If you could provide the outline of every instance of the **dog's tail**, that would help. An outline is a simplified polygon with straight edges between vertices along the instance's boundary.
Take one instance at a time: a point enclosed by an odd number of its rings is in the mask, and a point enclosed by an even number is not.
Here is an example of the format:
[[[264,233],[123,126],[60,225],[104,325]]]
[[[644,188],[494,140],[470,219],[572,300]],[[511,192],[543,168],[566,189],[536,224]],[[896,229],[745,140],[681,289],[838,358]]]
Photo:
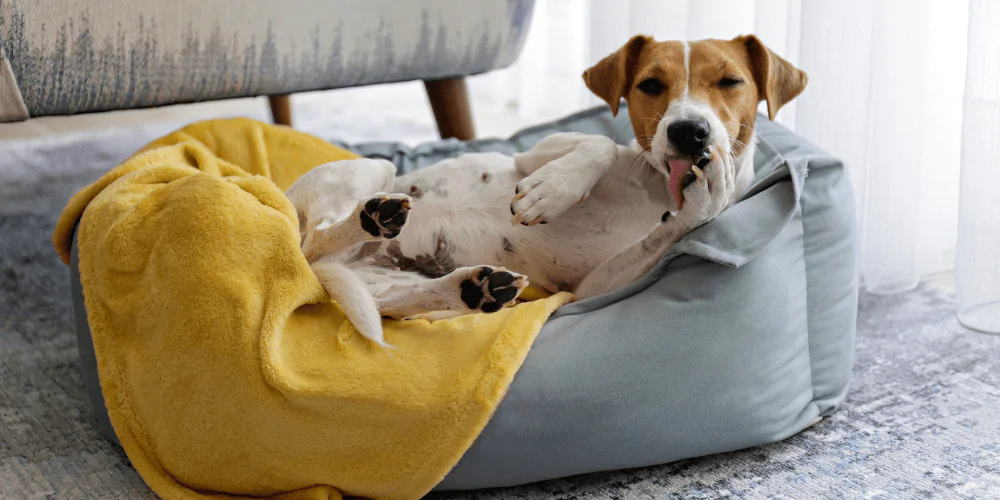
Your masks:
[[[390,347],[384,340],[381,317],[374,300],[363,282],[352,270],[340,263],[326,260],[321,260],[310,265],[313,271],[332,299],[340,306],[359,333],[370,340],[384,347]]]

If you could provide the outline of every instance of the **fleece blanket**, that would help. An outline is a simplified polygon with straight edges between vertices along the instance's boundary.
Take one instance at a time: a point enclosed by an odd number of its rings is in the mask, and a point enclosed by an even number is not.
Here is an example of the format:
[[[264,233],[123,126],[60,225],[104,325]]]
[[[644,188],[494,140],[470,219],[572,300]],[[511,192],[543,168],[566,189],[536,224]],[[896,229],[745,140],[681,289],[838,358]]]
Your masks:
[[[243,496],[301,499],[340,498],[347,495],[383,499],[420,498],[445,476],[486,425],[548,315],[571,298],[566,293],[542,298],[491,314],[475,314],[444,321],[385,321],[385,336],[394,349],[381,348],[361,337],[316,280],[300,251],[296,212],[283,193],[302,173],[317,165],[354,156],[313,136],[245,119],[199,122],[153,142],[70,200],[56,228],[53,245],[67,263],[75,227],[77,232],[80,272],[102,389],[112,424],[129,459],[154,492],[164,498],[230,498]]]

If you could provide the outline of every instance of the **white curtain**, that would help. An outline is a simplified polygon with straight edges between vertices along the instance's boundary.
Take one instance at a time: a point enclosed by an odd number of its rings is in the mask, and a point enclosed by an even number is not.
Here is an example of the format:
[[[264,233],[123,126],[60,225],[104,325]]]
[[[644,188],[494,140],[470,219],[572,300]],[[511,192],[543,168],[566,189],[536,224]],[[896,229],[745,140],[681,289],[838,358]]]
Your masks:
[[[959,310],[958,318],[965,326],[985,332],[1000,333],[1000,29],[1000,2],[993,0],[972,0],[969,14],[968,67],[964,98],[964,123],[962,137],[962,156],[957,268]]]
[[[892,293],[913,288],[922,276],[955,268],[959,225],[960,178],[976,185],[980,180],[960,176],[963,153],[963,109],[975,108],[977,116],[964,118],[967,130],[971,120],[992,124],[991,134],[965,130],[965,153],[975,149],[977,161],[989,163],[995,174],[1000,138],[997,37],[999,0],[964,0],[598,0],[539,0],[524,54],[513,68],[475,80],[472,90],[534,120],[552,119],[600,102],[581,84],[582,71],[623,44],[632,34],[645,33],[660,39],[730,38],[743,33],[756,33],[767,45],[811,75],[806,93],[779,113],[779,121],[847,162],[856,194],[861,240],[861,269],[864,286],[873,293]],[[976,83],[966,78],[966,62],[980,56],[982,68],[976,68]],[[969,46],[971,24],[980,23],[979,37]],[[993,237],[990,250],[996,263],[998,237]],[[977,91],[962,107],[964,90]],[[986,229],[999,234],[995,218]],[[995,176],[991,193],[1000,193]],[[1000,280],[994,267],[992,280]]]

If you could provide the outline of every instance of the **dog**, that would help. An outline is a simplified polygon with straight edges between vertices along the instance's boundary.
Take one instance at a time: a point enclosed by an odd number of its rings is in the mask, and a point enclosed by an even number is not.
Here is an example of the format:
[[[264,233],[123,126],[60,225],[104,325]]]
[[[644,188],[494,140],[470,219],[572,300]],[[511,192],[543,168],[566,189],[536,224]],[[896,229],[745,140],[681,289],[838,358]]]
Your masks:
[[[527,152],[511,157],[494,153],[468,154],[398,177],[391,162],[372,159],[345,160],[317,167],[301,177],[286,193],[298,212],[302,251],[321,284],[363,336],[385,346],[380,317],[438,319],[476,312],[491,313],[513,304],[528,283],[549,292],[571,291],[579,300],[611,292],[640,278],[654,266],[673,244],[735,203],[748,188],[753,175],[754,128],[758,104],[765,101],[769,119],[805,89],[807,75],[771,51],[753,34],[728,40],[675,41],[661,42],[639,35],[583,73],[584,83],[617,114],[621,98],[626,100],[636,140],[624,147],[603,136],[560,132],[544,139]]]

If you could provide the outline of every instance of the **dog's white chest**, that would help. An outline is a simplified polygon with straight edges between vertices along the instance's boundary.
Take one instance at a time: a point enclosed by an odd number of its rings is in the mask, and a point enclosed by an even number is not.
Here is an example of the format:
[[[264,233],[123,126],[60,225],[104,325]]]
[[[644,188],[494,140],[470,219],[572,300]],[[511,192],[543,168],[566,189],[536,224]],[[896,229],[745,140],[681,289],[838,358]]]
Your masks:
[[[595,186],[588,201],[572,207],[551,223],[528,226],[512,223],[511,199],[521,178],[512,158],[497,154],[477,154],[446,161],[396,179],[395,191],[414,197],[414,206],[405,229],[397,239],[400,252],[408,258],[437,268],[486,264],[502,266],[528,276],[532,284],[551,291],[572,289],[591,270],[629,244],[646,235],[658,221],[663,210],[650,198],[641,182],[628,183],[612,176]]]

